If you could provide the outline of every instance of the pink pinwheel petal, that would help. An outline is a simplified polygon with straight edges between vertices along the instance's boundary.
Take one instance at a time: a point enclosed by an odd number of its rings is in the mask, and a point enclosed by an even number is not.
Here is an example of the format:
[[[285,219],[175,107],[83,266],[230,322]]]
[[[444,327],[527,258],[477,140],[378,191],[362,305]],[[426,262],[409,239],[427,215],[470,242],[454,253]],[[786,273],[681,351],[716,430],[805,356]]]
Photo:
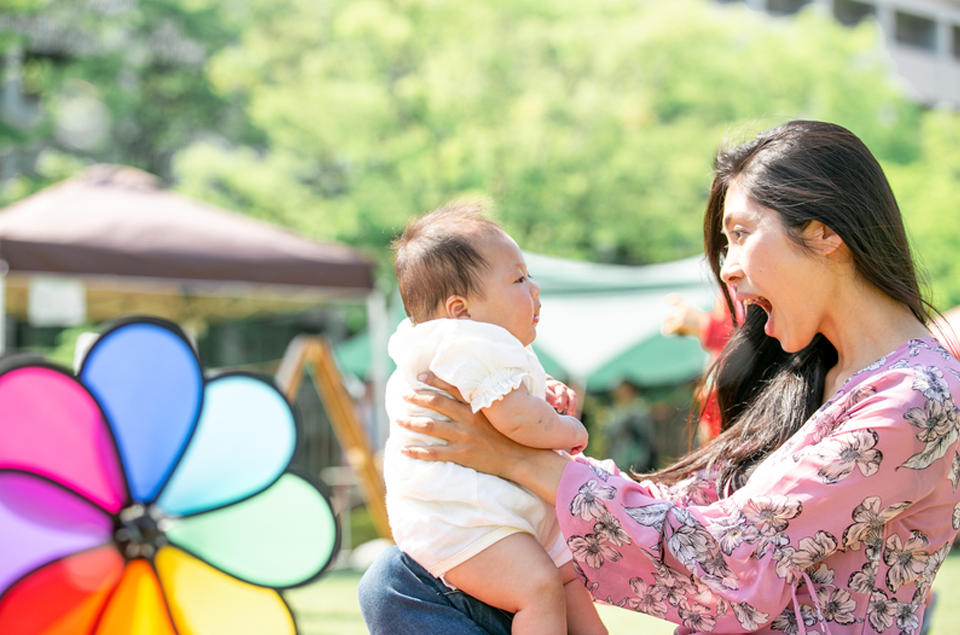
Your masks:
[[[0,375],[0,468],[13,468],[42,475],[80,494],[114,514],[120,510],[127,496],[115,446],[105,421],[94,399],[78,382],[64,372],[41,366],[23,366]]]

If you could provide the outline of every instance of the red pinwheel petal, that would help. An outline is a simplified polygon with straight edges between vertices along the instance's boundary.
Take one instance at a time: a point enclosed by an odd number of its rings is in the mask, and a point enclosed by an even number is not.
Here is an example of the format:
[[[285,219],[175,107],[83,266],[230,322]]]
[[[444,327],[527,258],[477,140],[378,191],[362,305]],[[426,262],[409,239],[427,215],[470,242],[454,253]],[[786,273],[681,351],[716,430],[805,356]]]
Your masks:
[[[122,576],[125,562],[113,546],[106,546],[77,554],[52,563],[23,578],[0,598],[0,632],[9,635],[90,635],[108,599]]]

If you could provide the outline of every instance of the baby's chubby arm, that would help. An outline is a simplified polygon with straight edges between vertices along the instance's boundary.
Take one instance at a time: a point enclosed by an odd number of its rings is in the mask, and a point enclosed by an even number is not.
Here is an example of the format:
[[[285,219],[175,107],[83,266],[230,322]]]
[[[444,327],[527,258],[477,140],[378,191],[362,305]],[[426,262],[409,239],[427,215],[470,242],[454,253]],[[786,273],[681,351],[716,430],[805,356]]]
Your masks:
[[[525,386],[521,386],[481,411],[497,430],[516,442],[533,448],[554,449],[567,449],[572,455],[581,452],[586,446],[588,439],[587,431],[581,422],[573,416],[558,414],[544,399],[530,395]]]

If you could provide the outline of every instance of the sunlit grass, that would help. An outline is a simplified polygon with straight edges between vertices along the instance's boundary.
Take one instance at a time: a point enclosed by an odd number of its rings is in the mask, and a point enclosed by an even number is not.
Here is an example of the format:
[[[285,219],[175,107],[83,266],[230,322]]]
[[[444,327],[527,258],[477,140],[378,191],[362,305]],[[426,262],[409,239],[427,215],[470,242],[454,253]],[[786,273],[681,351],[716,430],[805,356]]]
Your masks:
[[[341,570],[330,573],[314,584],[285,592],[285,596],[295,613],[301,635],[366,635],[367,631],[360,615],[356,592],[361,573],[351,570]],[[960,551],[948,557],[940,571],[934,585],[939,599],[934,613],[931,635],[948,635],[955,632],[960,621]],[[612,635],[638,633],[646,635],[671,635],[677,625],[641,614],[609,606],[599,606],[600,614]]]

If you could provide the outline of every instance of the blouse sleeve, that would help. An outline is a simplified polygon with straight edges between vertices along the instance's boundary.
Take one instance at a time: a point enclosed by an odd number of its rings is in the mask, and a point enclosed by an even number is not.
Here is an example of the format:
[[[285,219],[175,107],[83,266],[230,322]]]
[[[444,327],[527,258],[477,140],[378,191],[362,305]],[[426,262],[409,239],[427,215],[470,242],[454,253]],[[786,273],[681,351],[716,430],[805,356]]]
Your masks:
[[[864,382],[835,407],[809,422],[801,434],[761,464],[743,487],[729,497],[706,504],[689,504],[682,499],[665,499],[647,486],[581,463],[571,462],[565,469],[557,495],[557,511],[562,530],[591,592],[597,599],[666,619],[698,632],[737,633],[756,630],[775,619],[792,600],[795,585],[814,576],[828,576],[823,561],[839,551],[869,549],[901,554],[912,548],[919,554],[928,539],[917,532],[883,537],[884,522],[905,513],[954,476],[958,413],[939,368],[917,368],[886,371]],[[893,555],[891,566],[876,579],[902,602],[909,602],[912,591],[933,580],[928,568]],[[950,515],[942,521],[949,535]]]
[[[536,358],[523,347],[522,343],[500,326],[468,320],[451,321],[454,328],[445,333],[430,364],[430,370],[441,379],[457,387],[474,412],[487,407],[524,384],[529,392],[535,394],[534,372],[536,368]]]

